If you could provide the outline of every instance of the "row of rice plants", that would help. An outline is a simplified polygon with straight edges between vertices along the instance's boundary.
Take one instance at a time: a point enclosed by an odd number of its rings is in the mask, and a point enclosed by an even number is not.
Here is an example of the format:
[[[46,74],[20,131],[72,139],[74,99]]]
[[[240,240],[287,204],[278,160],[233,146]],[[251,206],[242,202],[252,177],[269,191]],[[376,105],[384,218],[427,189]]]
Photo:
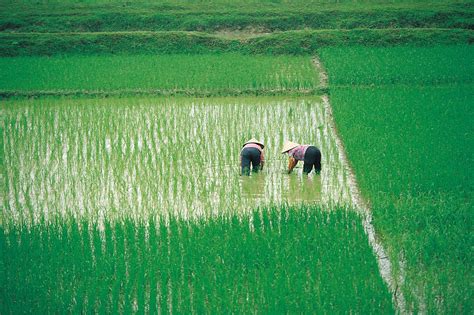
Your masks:
[[[232,91],[315,90],[318,80],[317,75],[309,57],[287,56],[253,56],[228,53],[230,54],[200,55],[186,55],[82,56],[54,57],[26,57],[0,58],[0,67],[2,74],[0,81],[0,90],[6,91],[55,92],[81,91],[85,92],[144,91],[196,91],[212,93],[221,90]]]
[[[471,47],[457,47],[411,48],[393,48],[394,50],[361,48],[356,49],[326,50],[321,53],[327,61],[330,82],[344,82],[343,76],[352,77],[353,72],[360,76],[357,81],[363,86],[331,88],[331,100],[334,110],[334,117],[363,194],[370,202],[373,213],[374,225],[388,247],[391,259],[399,273],[404,276],[405,282],[400,284],[411,311],[471,313],[472,307],[472,238],[469,233],[472,229],[473,181],[471,170],[473,166],[472,151],[474,147],[472,122],[474,117],[472,102],[472,65],[465,64],[474,51]],[[386,62],[392,55],[399,65],[396,69],[388,70]],[[419,62],[407,58],[404,62],[400,57],[418,56]],[[336,66],[335,55],[344,66]],[[403,83],[380,87],[388,82]],[[443,64],[449,60],[449,66]]]
[[[168,222],[152,219],[139,223],[129,220],[112,222],[106,221],[103,229],[86,220],[65,222],[60,220],[52,224],[41,223],[30,226],[16,226],[7,233],[1,227],[0,240],[2,251],[0,274],[2,280],[0,289],[2,294],[1,313],[50,313],[54,312],[93,313],[157,313],[277,313],[322,312],[393,313],[390,295],[378,272],[376,263],[359,219],[355,213],[344,210],[326,211],[313,207],[285,207],[255,210],[248,216],[227,215],[201,221],[184,221],[174,218]]]
[[[461,45],[457,46],[417,47],[388,47],[371,48],[367,47],[327,48],[321,50],[320,54],[325,66],[329,73],[330,85],[333,87],[339,85],[361,85],[376,86],[389,84],[420,85],[441,84],[474,83],[474,65],[472,61],[474,57],[474,48],[470,45]]]
[[[85,217],[95,221],[124,217],[143,218],[172,215],[186,218],[216,215],[231,209],[244,213],[258,205],[325,201],[345,204],[348,198],[344,186],[342,170],[337,162],[337,151],[319,98],[238,98],[174,99],[152,98],[94,99],[66,100],[62,99],[10,100],[3,102],[2,130],[5,158],[1,171],[5,182],[5,197],[3,201],[3,217],[18,222],[32,222],[60,217]],[[282,145],[287,138],[322,147],[324,168],[321,176],[302,176],[300,168],[292,175],[285,174],[286,158],[279,153]],[[240,176],[239,157],[242,144],[251,137],[260,138],[266,145],[266,164],[263,173],[246,178]]]

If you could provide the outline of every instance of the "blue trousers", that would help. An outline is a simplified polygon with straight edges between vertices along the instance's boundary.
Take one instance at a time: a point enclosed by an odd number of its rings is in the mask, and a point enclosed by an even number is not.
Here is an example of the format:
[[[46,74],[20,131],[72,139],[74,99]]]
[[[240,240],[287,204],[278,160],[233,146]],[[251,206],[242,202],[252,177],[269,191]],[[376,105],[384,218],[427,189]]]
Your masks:
[[[254,172],[258,172],[260,169],[261,151],[256,148],[244,148],[241,152],[241,174],[244,175],[250,175],[250,169],[252,168],[253,173]]]

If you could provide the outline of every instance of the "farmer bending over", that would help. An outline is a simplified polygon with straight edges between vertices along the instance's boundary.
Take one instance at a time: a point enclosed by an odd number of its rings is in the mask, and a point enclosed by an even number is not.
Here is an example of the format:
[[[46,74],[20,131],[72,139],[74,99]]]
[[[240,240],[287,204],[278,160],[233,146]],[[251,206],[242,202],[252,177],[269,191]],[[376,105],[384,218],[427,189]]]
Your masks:
[[[287,140],[284,144],[281,154],[288,153],[289,157],[288,170],[288,174],[290,174],[299,161],[304,161],[303,170],[304,174],[309,174],[312,170],[314,166],[316,173],[320,173],[321,169],[321,152],[317,147],[309,145],[300,145],[296,143]]]
[[[264,147],[264,144],[257,140],[253,138],[244,143],[240,156],[241,162],[241,175],[250,175],[250,169],[252,164],[252,171],[257,172],[263,169],[264,161],[264,155],[263,151]]]

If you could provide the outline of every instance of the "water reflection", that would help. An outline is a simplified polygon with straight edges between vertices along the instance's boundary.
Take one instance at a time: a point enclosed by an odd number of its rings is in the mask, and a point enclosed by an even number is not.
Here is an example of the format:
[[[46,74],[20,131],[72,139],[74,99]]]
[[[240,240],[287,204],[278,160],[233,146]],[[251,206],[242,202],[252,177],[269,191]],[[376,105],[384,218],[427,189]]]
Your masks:
[[[321,201],[321,176],[314,173],[307,175],[303,174],[302,169],[296,169],[292,174],[288,174],[283,170],[279,169],[269,171],[251,174],[251,176],[239,176],[239,181],[241,197],[245,203],[250,201],[256,205],[262,205],[269,202],[278,203],[300,204],[301,203],[313,203]]]
[[[49,99],[16,101],[7,104],[1,123],[3,128],[1,134],[4,146],[4,164],[0,175],[5,181],[5,197],[2,201],[4,217],[18,222],[48,220],[58,216],[88,217],[93,219],[130,217],[145,218],[151,216],[172,215],[187,218],[218,215],[228,212],[244,213],[260,206],[283,203],[345,202],[350,195],[345,184],[347,176],[341,165],[338,148],[331,129],[327,127],[330,120],[318,98],[290,99],[281,98],[169,99],[154,98],[148,99],[97,99],[66,100]],[[290,175],[286,174],[287,160],[279,151],[286,139],[296,139],[303,143],[312,143],[321,148],[323,169],[320,176],[313,173],[308,176],[303,175],[301,165]],[[262,139],[266,145],[266,163],[264,171],[247,177],[240,176],[239,155],[242,142],[251,137]]]
[[[284,196],[285,200],[289,203],[306,203],[315,202],[321,200],[321,177],[313,172],[308,175],[303,174],[302,169],[298,169],[291,174],[286,175],[286,182],[288,189],[284,190]]]
[[[259,173],[253,173],[249,176],[240,176],[239,179],[240,189],[242,197],[248,199],[254,199],[256,200],[264,198],[265,194],[265,176],[263,171]]]

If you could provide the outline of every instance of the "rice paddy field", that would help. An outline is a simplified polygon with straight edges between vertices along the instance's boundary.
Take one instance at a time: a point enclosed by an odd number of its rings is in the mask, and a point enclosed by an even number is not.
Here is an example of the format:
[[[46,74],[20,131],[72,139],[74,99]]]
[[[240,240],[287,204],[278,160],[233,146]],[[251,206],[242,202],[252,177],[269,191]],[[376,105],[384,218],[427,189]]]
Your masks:
[[[375,258],[369,246],[358,215],[343,210],[351,203],[346,171],[339,160],[334,135],[328,125],[328,116],[319,97],[274,97],[176,98],[136,97],[114,98],[52,98],[2,100],[4,160],[2,172],[5,196],[2,209],[3,247],[4,313],[57,310],[79,312],[225,312],[230,304],[237,311],[253,310],[258,312],[320,310],[374,311],[380,309],[394,311],[390,295],[378,272]],[[300,166],[291,175],[285,174],[286,160],[278,151],[287,137],[316,145],[325,151],[322,175],[303,176]],[[249,177],[240,176],[239,155],[241,145],[250,137],[257,137],[266,143],[264,171]],[[347,294],[341,300],[338,286],[341,281],[349,283]],[[335,242],[340,242],[341,255],[329,255],[335,248]],[[312,246],[325,246],[305,258]],[[249,247],[253,247],[254,258],[247,257]],[[34,262],[38,269],[25,268]],[[327,206],[336,211],[327,213]],[[303,241],[301,249],[294,246]]]
[[[256,212],[244,219],[234,215],[203,221],[181,221],[173,218],[166,224],[162,221],[152,220],[138,224],[134,221],[106,222],[103,231],[85,221],[59,221],[53,224],[38,224],[31,227],[17,226],[7,234],[1,233],[2,259],[2,313],[20,313],[33,311],[44,313],[66,312],[79,313],[198,313],[257,312],[261,313],[335,312],[393,313],[391,298],[377,270],[377,266],[357,215],[341,210],[332,212],[322,211],[315,207],[279,207]]]
[[[285,139],[290,138],[320,146],[325,139],[320,98],[255,98],[207,98],[203,99],[163,98],[81,99],[77,100],[49,99],[5,102],[3,142],[5,150],[5,183],[7,197],[4,201],[4,215],[19,222],[34,223],[57,218],[89,219],[94,221],[129,218],[145,221],[152,217],[196,218],[248,212],[258,206],[288,203],[321,202],[322,186],[321,177],[313,174],[303,178],[301,167],[290,177],[285,172],[287,159],[279,153]],[[267,166],[263,171],[248,178],[240,176],[240,150],[243,143],[251,137],[259,137],[267,146],[265,157]],[[325,200],[331,199],[329,190],[337,190],[337,180],[333,180],[333,186],[324,188]]]
[[[331,94],[335,120],[364,195],[371,203],[375,225],[388,247],[392,260],[399,262],[399,273],[406,273],[405,283],[401,283],[413,311],[469,313],[472,308],[472,250],[473,194],[473,150],[474,146],[473,129],[474,113],[472,99],[474,90],[472,64],[474,49],[470,46],[415,48],[378,48],[328,49],[321,52],[322,59],[328,71]]]
[[[175,55],[92,56],[42,57],[33,56],[23,57],[0,58],[2,73],[0,80],[0,93],[37,95],[42,94],[123,94],[127,93],[164,94],[211,94],[211,95],[283,93],[289,91],[311,93],[317,88],[319,79],[310,57],[294,56],[253,56],[230,53],[227,54]]]
[[[409,313],[473,314],[473,285],[473,123],[473,4],[467,1],[397,1],[383,4],[377,1],[210,1],[173,0],[160,3],[113,1],[0,3],[0,137],[1,141],[0,186],[0,314],[36,313],[189,314],[251,313],[255,314],[334,313],[378,314]],[[301,161],[292,174],[286,172],[288,157],[279,153],[285,140],[318,146],[322,153],[322,173],[303,175]],[[251,137],[265,142],[265,166],[261,172],[241,177],[239,156],[242,145]]]

